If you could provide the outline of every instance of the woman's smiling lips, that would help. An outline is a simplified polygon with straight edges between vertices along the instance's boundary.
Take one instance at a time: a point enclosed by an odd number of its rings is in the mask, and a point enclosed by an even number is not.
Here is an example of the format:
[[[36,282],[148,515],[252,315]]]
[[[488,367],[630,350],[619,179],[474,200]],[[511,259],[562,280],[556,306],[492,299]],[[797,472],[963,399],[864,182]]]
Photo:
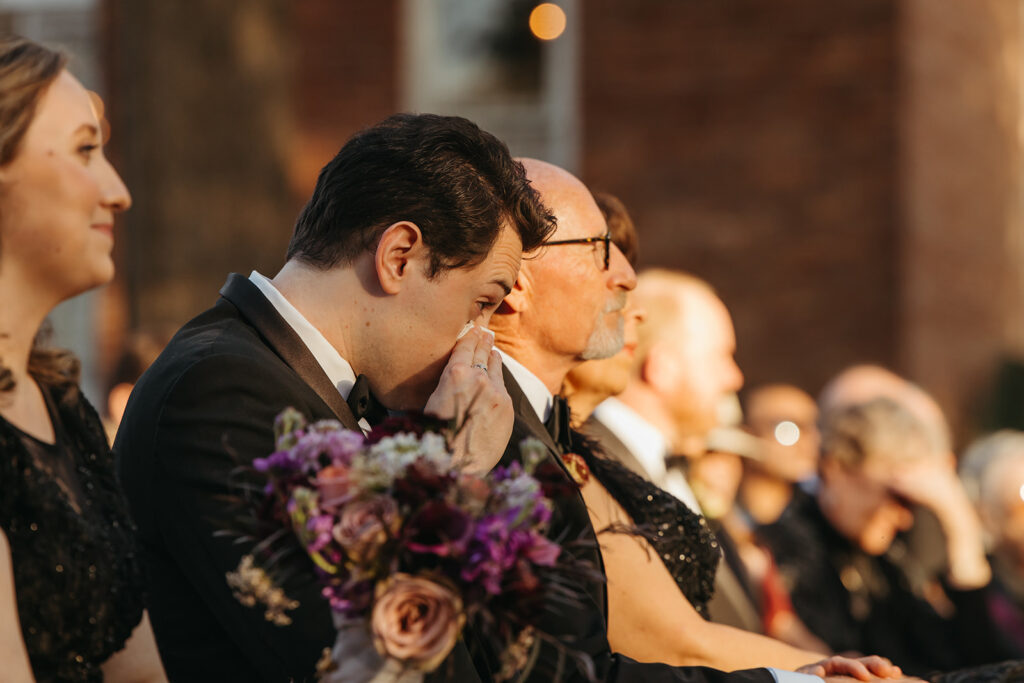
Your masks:
[[[113,238],[113,223],[92,223],[92,228],[96,230],[104,233]]]

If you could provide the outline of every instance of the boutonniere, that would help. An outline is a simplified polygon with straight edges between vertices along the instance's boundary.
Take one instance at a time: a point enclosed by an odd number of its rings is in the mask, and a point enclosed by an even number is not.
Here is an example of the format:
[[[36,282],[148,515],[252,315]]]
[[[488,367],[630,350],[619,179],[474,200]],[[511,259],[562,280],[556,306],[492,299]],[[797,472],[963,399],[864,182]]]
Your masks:
[[[590,470],[584,458],[580,454],[566,452],[560,456],[566,468],[576,485],[580,488],[588,482],[590,477]]]

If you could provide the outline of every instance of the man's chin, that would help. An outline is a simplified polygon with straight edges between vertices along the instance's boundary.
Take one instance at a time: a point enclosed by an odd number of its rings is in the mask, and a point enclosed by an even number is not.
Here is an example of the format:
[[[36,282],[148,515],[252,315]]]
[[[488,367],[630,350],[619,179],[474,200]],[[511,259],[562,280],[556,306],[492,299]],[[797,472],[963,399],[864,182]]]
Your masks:
[[[624,345],[624,340],[621,338],[610,338],[596,339],[592,337],[587,346],[580,355],[580,359],[584,361],[597,360],[605,360],[613,357],[621,351]]]

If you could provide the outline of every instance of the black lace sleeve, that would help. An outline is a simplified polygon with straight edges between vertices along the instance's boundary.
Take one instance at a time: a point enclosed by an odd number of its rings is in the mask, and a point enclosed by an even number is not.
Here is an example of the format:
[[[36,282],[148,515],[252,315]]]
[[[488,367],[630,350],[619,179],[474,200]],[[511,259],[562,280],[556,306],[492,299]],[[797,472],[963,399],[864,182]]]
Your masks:
[[[633,520],[637,532],[648,540],[689,602],[702,617],[708,618],[707,605],[714,593],[714,581],[721,555],[719,543],[704,517],[694,512],[681,501],[616,461],[603,456],[594,441],[574,435],[574,439],[591,472]]]

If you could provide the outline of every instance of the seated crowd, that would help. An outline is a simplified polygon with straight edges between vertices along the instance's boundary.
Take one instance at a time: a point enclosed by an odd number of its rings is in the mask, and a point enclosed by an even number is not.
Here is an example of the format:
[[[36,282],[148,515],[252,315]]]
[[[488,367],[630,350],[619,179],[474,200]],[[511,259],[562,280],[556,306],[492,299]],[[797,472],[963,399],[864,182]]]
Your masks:
[[[183,326],[158,353],[111,383],[110,416],[121,424],[105,426],[78,388],[75,358],[44,345],[44,319],[58,303],[111,280],[114,215],[130,207],[129,193],[102,153],[102,124],[93,98],[64,67],[64,57],[28,40],[0,40],[0,486],[0,679],[15,681],[310,681],[337,634],[328,604],[309,581],[289,586],[299,604],[284,628],[236,600],[226,579],[246,549],[218,532],[231,512],[232,472],[275,449],[274,419],[285,407],[365,431],[388,412],[420,411],[464,424],[452,456],[470,473],[523,461],[519,442],[533,436],[562,485],[552,502],[550,537],[579,539],[570,549],[601,575],[565,577],[572,600],[545,610],[541,624],[556,642],[542,642],[519,675],[528,681],[821,681],[954,677],[969,667],[993,680],[1021,680],[1024,654],[1024,435],[1002,432],[976,443],[957,464],[942,411],[922,389],[880,367],[858,366],[839,374],[817,402],[797,387],[773,384],[745,393],[746,423],[738,407],[744,378],[734,359],[737,340],[728,310],[711,285],[692,275],[659,269],[636,273],[639,236],[623,204],[548,162],[512,158],[505,144],[463,118],[399,114],[354,135],[325,167],[295,227],[278,273],[230,274],[214,306]],[[498,681],[507,677],[470,627],[428,681]],[[362,412],[357,384],[386,410]],[[581,656],[566,662],[560,643]]]

